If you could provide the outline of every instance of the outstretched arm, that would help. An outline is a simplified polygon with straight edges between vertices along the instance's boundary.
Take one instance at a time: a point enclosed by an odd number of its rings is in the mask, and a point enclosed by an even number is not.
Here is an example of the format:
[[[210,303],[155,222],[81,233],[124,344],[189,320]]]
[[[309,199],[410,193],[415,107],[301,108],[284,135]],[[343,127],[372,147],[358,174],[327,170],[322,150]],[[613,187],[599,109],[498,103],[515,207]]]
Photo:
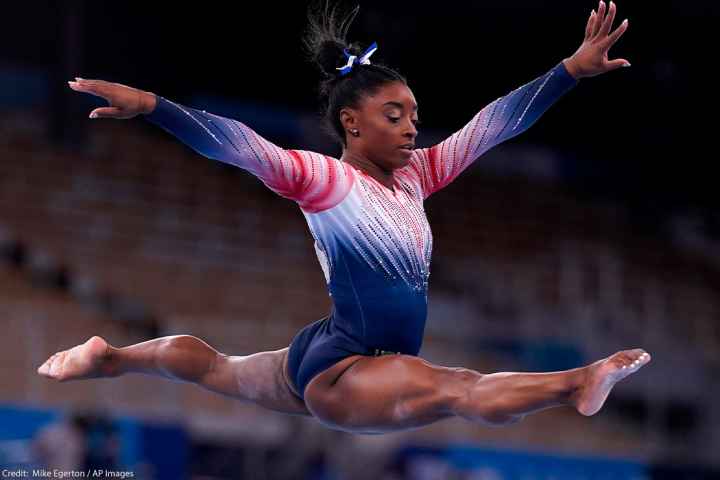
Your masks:
[[[207,157],[243,168],[259,178],[274,191],[288,198],[301,199],[305,187],[304,182],[305,158],[295,151],[281,148],[262,137],[243,123],[175,103],[156,95],[156,107],[145,119],[162,128],[199,153]]]
[[[90,118],[108,118],[127,119],[144,113],[149,121],[159,126],[204,156],[243,168],[262,180],[269,188],[282,196],[297,201],[303,209],[312,211],[327,208],[346,194],[351,184],[349,173],[339,161],[313,152],[283,149],[262,137],[246,125],[240,122],[177,104],[154,94],[123,85],[99,80],[78,80],[69,83],[74,90],[92,94],[106,99],[110,105],[91,111]]]
[[[564,94],[577,84],[578,79],[604,73],[629,64],[626,59],[608,60],[608,50],[627,29],[627,21],[610,34],[616,8],[612,1],[606,14],[605,3],[601,2],[597,13],[592,12],[586,26],[583,43],[572,56],[564,60],[547,73],[487,105],[465,126],[442,142],[432,147],[418,150],[409,167],[419,179],[425,198],[449,184],[476,159],[491,148],[525,131]]]
[[[519,134],[527,129],[561,96],[576,84],[575,80],[561,62],[546,74],[498,99],[483,108],[468,124],[445,140],[433,147],[418,150],[408,166],[419,178],[424,198],[448,185],[477,158],[496,145]]]

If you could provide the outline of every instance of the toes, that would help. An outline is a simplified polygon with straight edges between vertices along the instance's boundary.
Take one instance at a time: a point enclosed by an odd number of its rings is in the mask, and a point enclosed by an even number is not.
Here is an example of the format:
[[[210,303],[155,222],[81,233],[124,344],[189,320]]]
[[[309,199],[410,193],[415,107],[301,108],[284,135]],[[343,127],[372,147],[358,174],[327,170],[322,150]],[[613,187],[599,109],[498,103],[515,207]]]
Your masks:
[[[648,353],[641,349],[633,349],[635,350],[626,351],[621,353],[620,358],[622,365],[621,369],[637,369],[643,365],[650,361],[651,357]]]
[[[69,351],[65,350],[54,354],[45,361],[37,370],[38,373],[44,376],[55,379],[60,379],[62,373],[64,369],[64,362],[68,352]]]
[[[52,374],[52,368],[55,361],[57,357],[57,354],[52,355],[44,365],[45,366],[46,374],[49,376],[53,375]]]
[[[637,353],[633,361],[633,363],[640,364],[645,363],[648,359],[649,361],[649,354],[643,350],[636,350]]]
[[[47,361],[45,361],[41,366],[37,368],[37,373],[43,375],[47,375],[48,371],[48,364],[49,360]]]
[[[59,352],[52,357],[49,365],[48,374],[52,377],[57,379],[60,375],[62,366],[65,355],[66,352]]]
[[[637,354],[630,362],[628,368],[636,369],[648,362],[650,360],[650,356],[647,352],[638,349],[633,352]]]
[[[52,366],[57,356],[57,352],[47,360],[39,367],[37,371],[41,374],[47,376],[51,376]]]

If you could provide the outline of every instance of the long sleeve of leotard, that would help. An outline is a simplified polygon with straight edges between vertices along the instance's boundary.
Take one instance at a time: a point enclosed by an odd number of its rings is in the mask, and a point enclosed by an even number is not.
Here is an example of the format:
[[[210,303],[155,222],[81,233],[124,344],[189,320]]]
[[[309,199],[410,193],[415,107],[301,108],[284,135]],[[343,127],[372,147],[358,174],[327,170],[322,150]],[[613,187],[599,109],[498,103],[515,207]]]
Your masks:
[[[256,176],[272,190],[282,196],[296,201],[305,211],[319,211],[338,203],[348,192],[352,184],[352,177],[346,165],[333,158],[313,152],[297,150],[286,150],[265,139],[241,122],[184,106],[157,96],[157,104],[155,110],[146,116],[147,120],[159,126],[199,153],[207,157],[237,166]]]
[[[448,185],[477,158],[496,145],[519,134],[530,127],[550,106],[577,83],[561,62],[547,73],[487,105],[467,124],[461,129],[442,142],[429,148],[419,149],[411,159],[409,170],[419,181],[425,198]]]

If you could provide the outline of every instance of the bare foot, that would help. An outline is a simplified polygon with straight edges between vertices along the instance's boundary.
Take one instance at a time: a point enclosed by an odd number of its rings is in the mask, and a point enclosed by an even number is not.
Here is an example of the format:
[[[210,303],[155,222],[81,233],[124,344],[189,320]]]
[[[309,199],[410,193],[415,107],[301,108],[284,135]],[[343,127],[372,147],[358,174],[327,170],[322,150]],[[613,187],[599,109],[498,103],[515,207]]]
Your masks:
[[[98,336],[94,336],[82,344],[68,350],[59,352],[53,355],[37,369],[38,374],[43,376],[61,381],[75,380],[111,376],[106,361],[109,356],[110,346],[104,339]]]
[[[618,352],[604,359],[598,361],[588,366],[584,383],[576,394],[575,406],[580,413],[586,416],[594,415],[601,409],[609,393],[617,382],[637,371],[651,360],[651,355],[641,349],[632,349]]]

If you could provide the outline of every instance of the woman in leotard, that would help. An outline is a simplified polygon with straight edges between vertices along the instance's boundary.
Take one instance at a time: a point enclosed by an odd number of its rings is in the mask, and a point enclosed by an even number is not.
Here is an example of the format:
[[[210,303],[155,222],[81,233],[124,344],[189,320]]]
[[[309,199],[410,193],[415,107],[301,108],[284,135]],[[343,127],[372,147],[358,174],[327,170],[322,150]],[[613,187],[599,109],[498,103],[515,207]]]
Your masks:
[[[297,202],[307,221],[333,304],[330,315],[303,328],[287,348],[244,356],[225,356],[194,336],[183,335],[160,338],[117,349],[97,336],[78,346],[51,356],[37,371],[59,381],[116,376],[135,371],[195,383],[207,389],[285,413],[311,415],[328,427],[356,433],[380,433],[419,427],[453,415],[485,424],[501,425],[515,422],[530,413],[554,406],[572,406],[585,416],[598,412],[615,383],[646,364],[651,356],[642,349],[625,350],[581,368],[560,372],[483,374],[471,369],[436,366],[419,357],[427,311],[427,293],[432,239],[423,205],[427,197],[449,184],[477,158],[492,147],[524,131],[579,80],[630,65],[625,59],[608,60],[608,50],[627,29],[627,20],[611,33],[616,7],[601,2],[588,20],[580,49],[540,77],[487,105],[458,132],[431,148],[415,148],[419,107],[404,77],[371,59],[378,45],[362,49],[346,43],[346,32],[358,9],[342,16],[336,7],[311,13],[306,45],[325,77],[320,88],[326,108],[326,126],[344,148],[340,160],[315,152],[279,148],[242,123],[174,103],[152,93],[105,81],[77,79],[69,84],[72,89],[105,98],[110,105],[91,111],[90,118],[131,118],[141,114],[206,157],[233,164],[253,174],[277,194]]]

